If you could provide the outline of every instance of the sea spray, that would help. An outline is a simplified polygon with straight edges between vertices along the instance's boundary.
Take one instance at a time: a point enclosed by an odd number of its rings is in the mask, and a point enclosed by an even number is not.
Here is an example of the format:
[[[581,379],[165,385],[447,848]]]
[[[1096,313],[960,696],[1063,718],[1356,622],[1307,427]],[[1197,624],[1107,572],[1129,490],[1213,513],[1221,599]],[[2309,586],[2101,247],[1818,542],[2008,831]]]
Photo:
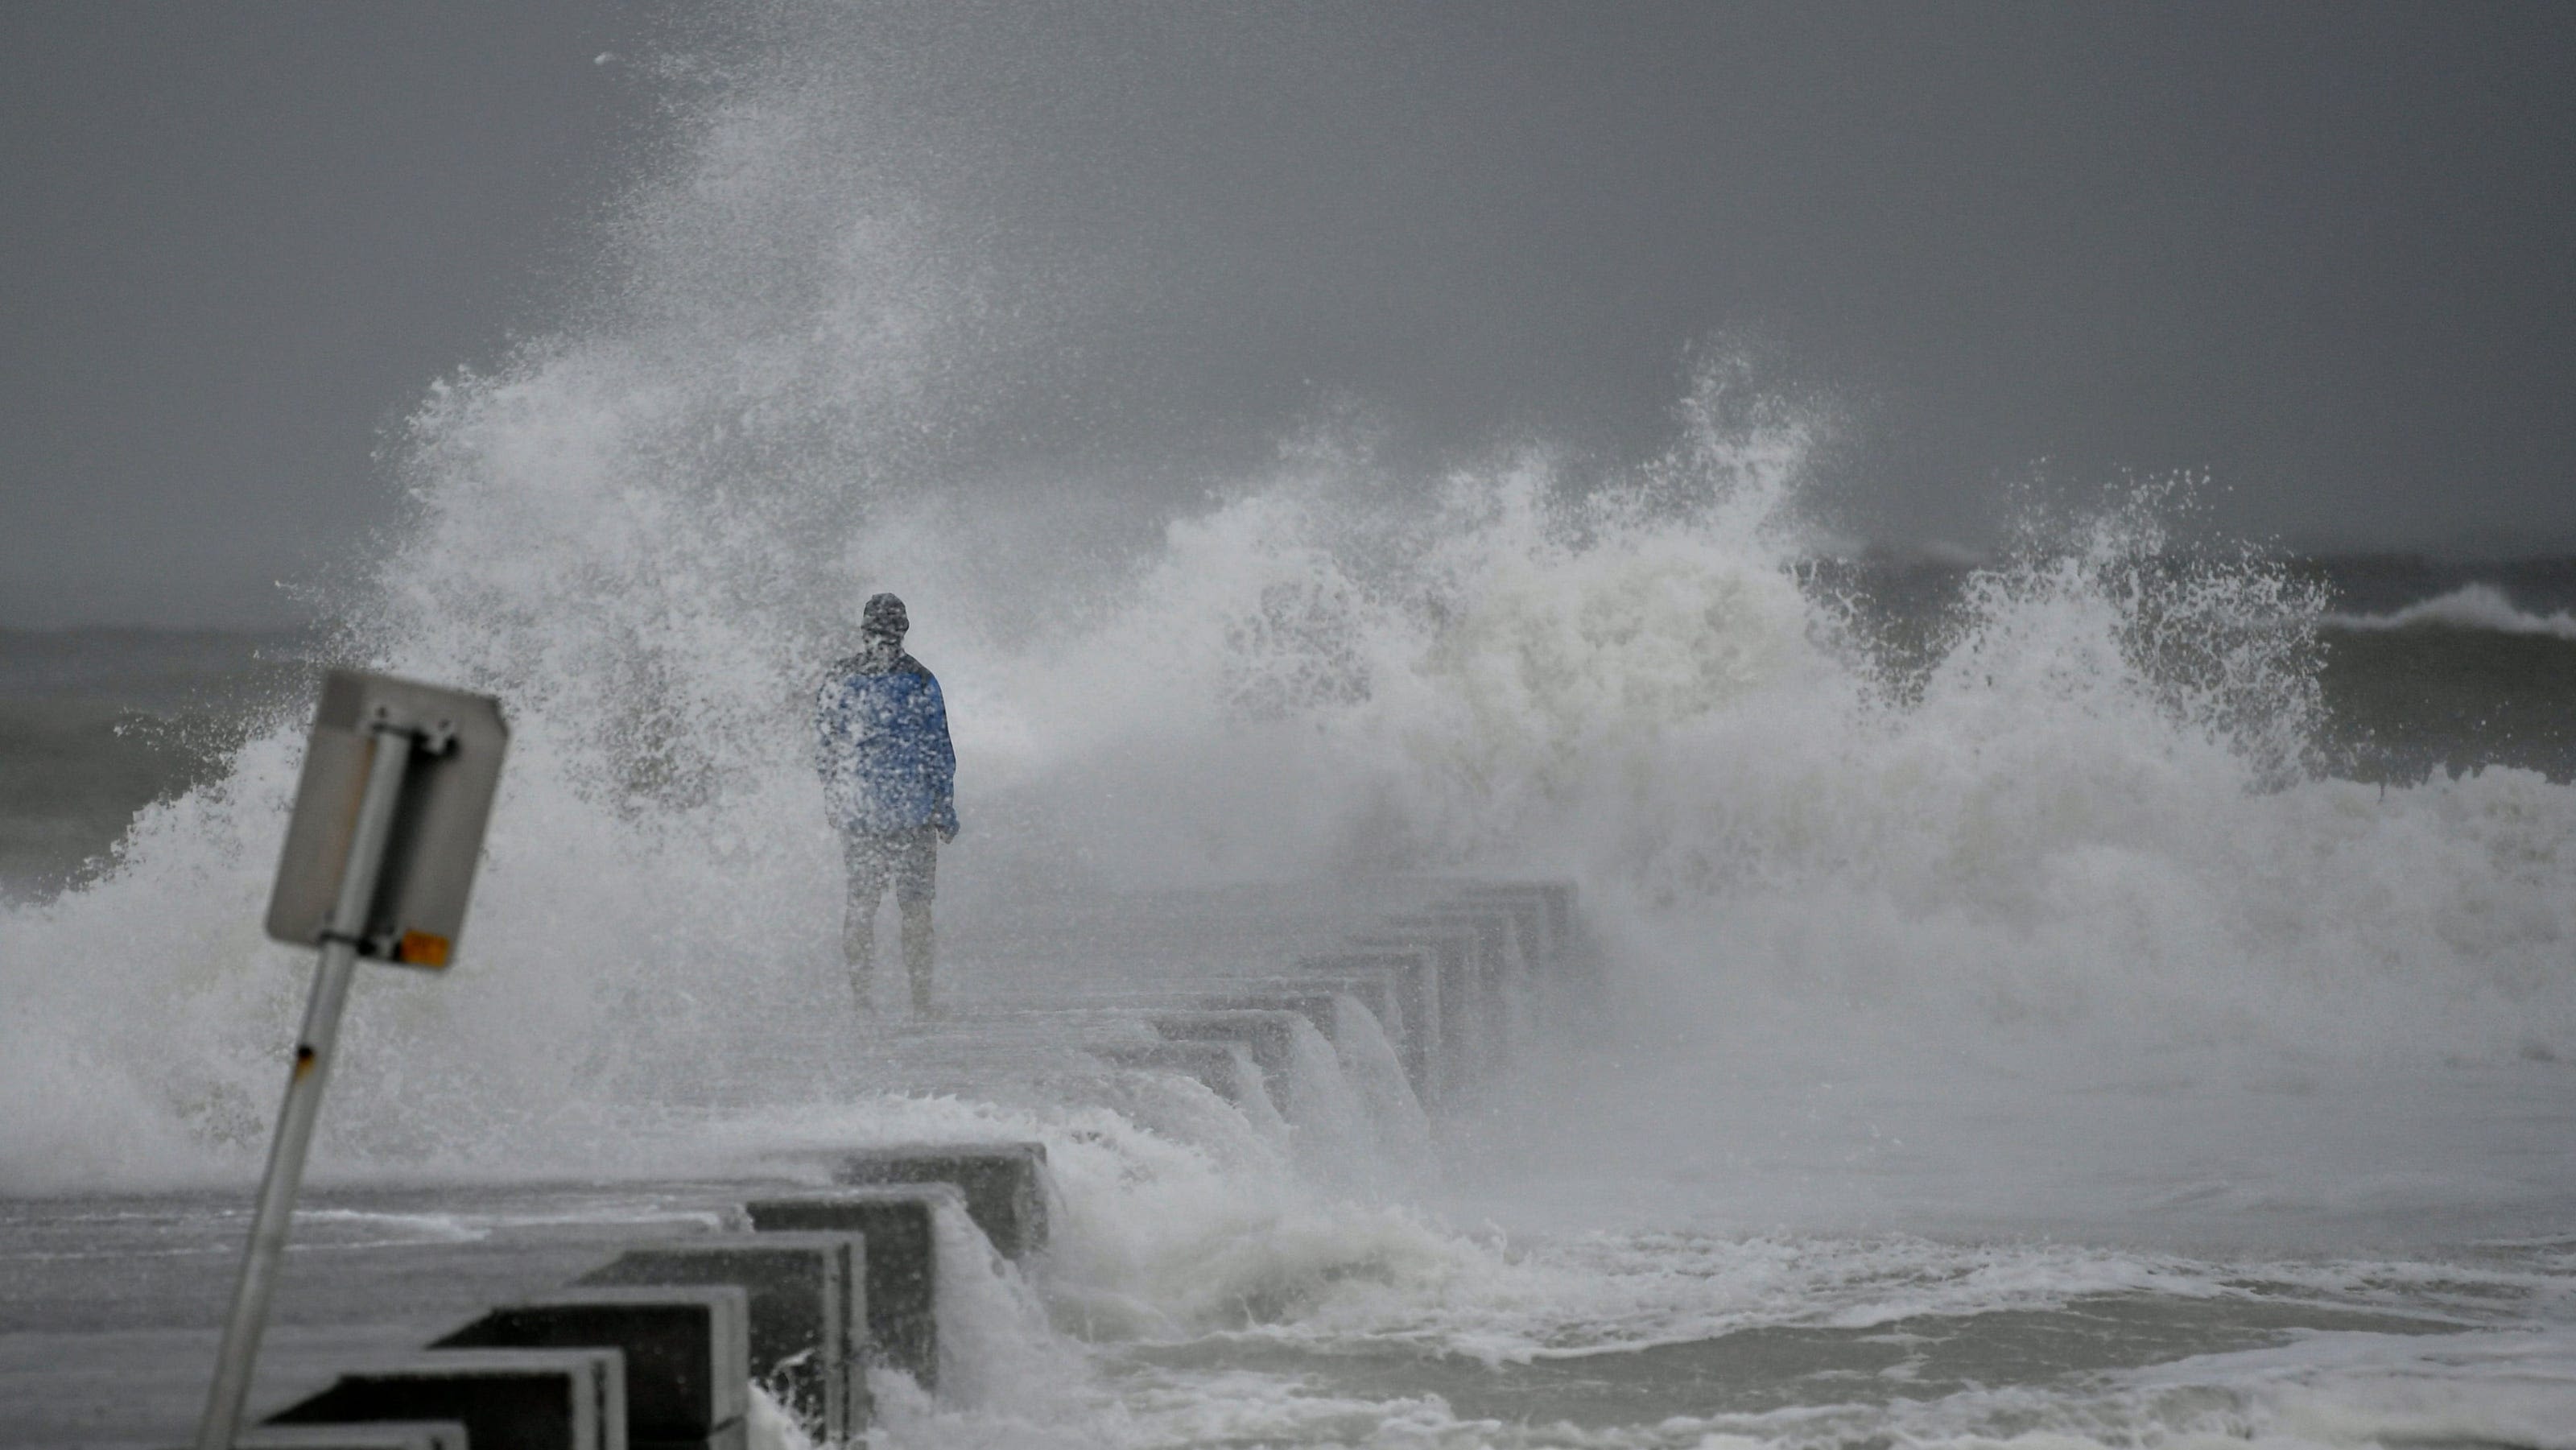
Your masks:
[[[2315,773],[2309,604],[2253,557],[2171,566],[2157,491],[2033,534],[2012,561],[1980,574],[1917,691],[1900,691],[1801,565],[1816,546],[1808,460],[1822,424],[1720,348],[1701,357],[1663,458],[1574,478],[1540,445],[1409,471],[1329,436],[1181,502],[1052,486],[1043,463],[1013,481],[936,446],[942,427],[988,402],[960,366],[1010,351],[1010,331],[979,305],[974,254],[852,153],[864,115],[834,94],[821,51],[719,80],[609,228],[595,301],[500,365],[435,387],[391,448],[411,509],[339,604],[345,658],[504,695],[515,746],[460,966],[437,980],[371,971],[352,1011],[350,1063],[323,1128],[325,1164],[506,1173],[587,1154],[604,1127],[704,1104],[718,1062],[732,1094],[802,1096],[819,1075],[774,1050],[835,993],[838,867],[811,770],[807,699],[868,590],[891,584],[915,599],[916,646],[951,688],[967,831],[952,857],[952,913],[1019,892],[1484,867],[1579,877],[1632,1023],[1718,1019],[1827,1033],[1822,1006],[1967,1048],[2074,1030],[2115,1042],[2487,1060],[2576,1052],[2568,974],[2570,793],[2509,771],[2386,794]],[[17,1187],[163,1179],[252,1160],[294,1009],[302,960],[255,933],[303,722],[263,721],[224,778],[142,815],[104,878],[0,920],[10,1099],[40,1106],[0,1126],[0,1180]]]
[[[2369,795],[2311,771],[2299,748],[2315,701],[2299,640],[2314,618],[2257,560],[2173,567],[2148,513],[2119,512],[1972,580],[1949,644],[1908,699],[1890,696],[1831,601],[1810,595],[1787,554],[1797,490],[1778,442],[1701,436],[1628,484],[1567,489],[1539,456],[1449,474],[1426,501],[1296,464],[1168,527],[1157,550],[1104,569],[1089,603],[1053,630],[1011,643],[976,622],[1002,602],[934,593],[922,648],[981,710],[957,712],[972,843],[990,839],[995,868],[1115,886],[1229,873],[1298,875],[1389,863],[1574,870],[1627,963],[1629,1000],[1668,1016],[1701,1012],[1692,979],[1723,963],[1736,1016],[1772,1000],[1832,1000],[1968,1034],[2095,1022],[2132,1034],[2293,1042],[2303,1050],[2502,1054],[2575,1051],[2565,976],[2548,965],[2567,930],[2566,792],[2512,772]],[[603,530],[533,527],[521,503],[559,497],[567,476],[449,436],[544,432],[554,404],[495,383],[483,403],[437,402],[420,487],[435,502],[401,559],[441,559],[442,591],[388,593],[379,663],[511,686],[518,741],[464,964],[440,981],[371,973],[352,1046],[391,1065],[334,1100],[332,1152],[417,1164],[556,1152],[620,1108],[690,1084],[693,1060],[753,1061],[781,1015],[808,1011],[833,959],[835,865],[805,753],[803,646],[822,597],[761,560],[817,553],[680,472],[593,495]],[[229,778],[144,815],[106,879],[6,921],[10,961],[51,967],[11,1021],[44,1042],[12,1056],[31,1102],[85,1083],[76,1103],[10,1128],[13,1182],[153,1169],[98,1161],[154,1136],[246,1154],[292,1003],[295,958],[252,931],[299,732],[283,723],[245,746]]]

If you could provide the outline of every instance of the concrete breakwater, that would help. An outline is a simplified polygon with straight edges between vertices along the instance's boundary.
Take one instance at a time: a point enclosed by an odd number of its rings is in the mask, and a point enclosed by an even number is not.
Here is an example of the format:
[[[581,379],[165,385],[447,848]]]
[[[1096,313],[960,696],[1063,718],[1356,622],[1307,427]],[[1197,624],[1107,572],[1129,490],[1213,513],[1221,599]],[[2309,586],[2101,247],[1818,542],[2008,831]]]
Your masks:
[[[763,1398],[821,1444],[851,1442],[872,1424],[871,1377],[895,1375],[933,1396],[970,1349],[942,1321],[942,1276],[994,1272],[1044,1278],[1055,1192],[1044,1144],[1012,1140],[896,1144],[812,1153],[830,1186],[746,1185],[702,1233],[638,1243],[535,1291],[506,1295],[408,1355],[377,1356],[278,1406],[242,1442],[282,1450],[404,1446],[427,1450],[615,1450],[622,1446],[745,1446]],[[1256,1125],[1314,1121],[1321,1105],[1380,1122],[1434,1117],[1525,1048],[1535,1024],[1594,995],[1569,884],[1440,883],[1346,931],[1326,948],[1211,974],[1031,994],[889,1041],[892,1073],[917,1068],[923,1091],[954,1090],[982,1051],[1181,1081],[1231,1105]]]

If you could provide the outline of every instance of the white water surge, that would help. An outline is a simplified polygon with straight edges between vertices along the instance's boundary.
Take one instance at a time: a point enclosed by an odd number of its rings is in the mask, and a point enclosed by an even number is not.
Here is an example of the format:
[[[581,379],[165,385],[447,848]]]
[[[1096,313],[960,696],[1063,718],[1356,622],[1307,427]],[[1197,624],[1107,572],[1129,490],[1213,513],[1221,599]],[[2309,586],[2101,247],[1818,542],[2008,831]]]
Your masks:
[[[970,1284],[977,1351],[1016,1368],[894,1417],[897,1444],[1474,1443],[2576,1444],[2576,1365],[2566,1328],[2576,1014],[2576,792],[2509,770],[2381,792],[2313,769],[2315,600],[2256,560],[2168,569],[2155,499],[2043,529],[1973,585],[1929,674],[1898,679],[1802,568],[1811,419],[1721,360],[1691,381],[1664,460],[1580,486],[1537,447],[1409,474],[1328,433],[1178,506],[1099,475],[999,469],[942,455],[944,420],[992,411],[1010,340],[946,233],[858,163],[867,119],[838,96],[830,47],[753,66],[698,100],[685,145],[610,227],[598,303],[497,370],[440,384],[399,440],[410,512],[341,606],[352,661],[502,695],[515,739],[461,966],[441,980],[370,971],[357,992],[317,1172],[446,1181],[716,1172],[775,1150],[962,1135],[1046,1140],[1066,1220],[1035,1324],[1019,1283]],[[1573,877],[1609,966],[1598,1019],[1533,1024],[1545,1049],[1428,1129],[1382,1039],[1303,1037],[1285,1121],[1261,1124],[1187,1083],[1015,1084],[989,1098],[828,1091],[842,1061],[804,1049],[837,1010],[838,862],[807,756],[809,685],[876,588],[902,593],[951,704],[966,832],[941,869],[952,941],[1000,940],[1020,903],[1244,880],[1355,882],[1406,869]],[[257,1162],[305,979],[303,959],[258,937],[303,721],[260,730],[221,783],[146,810],[104,878],[0,919],[0,1192],[240,1183]],[[1788,1359],[1705,1382],[1788,1384],[1778,1402],[1698,1411],[1693,1349],[1752,1334]],[[2011,1348],[2110,1323],[2099,1363]],[[2329,1332],[2279,1319],[2281,1304],[2378,1318]]]

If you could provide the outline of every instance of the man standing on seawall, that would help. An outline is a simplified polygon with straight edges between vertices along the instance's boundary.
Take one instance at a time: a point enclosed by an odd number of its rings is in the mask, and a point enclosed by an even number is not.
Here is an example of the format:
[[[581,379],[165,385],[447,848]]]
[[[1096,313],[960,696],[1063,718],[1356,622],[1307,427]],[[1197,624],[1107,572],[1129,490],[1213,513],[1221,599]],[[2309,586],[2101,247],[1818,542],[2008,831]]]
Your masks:
[[[916,1017],[931,1014],[934,955],[932,912],[938,844],[954,839],[959,828],[953,802],[955,762],[940,688],[934,676],[900,647],[909,622],[903,603],[891,593],[878,593],[863,606],[861,650],[835,665],[817,692],[818,763],[831,819],[843,836],[848,888],[843,945],[861,1011],[871,1010],[876,905],[890,883],[900,911],[902,946]]]

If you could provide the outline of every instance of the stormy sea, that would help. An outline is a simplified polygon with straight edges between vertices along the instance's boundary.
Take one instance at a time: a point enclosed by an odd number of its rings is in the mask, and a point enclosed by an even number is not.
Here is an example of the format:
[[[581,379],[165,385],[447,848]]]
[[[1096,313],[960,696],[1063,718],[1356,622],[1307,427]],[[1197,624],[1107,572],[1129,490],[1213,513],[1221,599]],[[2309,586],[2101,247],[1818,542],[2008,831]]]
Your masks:
[[[2282,574],[2318,591],[2323,611],[2289,623],[2311,629],[2318,704],[2309,741],[2338,776],[2368,783],[2410,785],[2502,767],[2536,772],[2561,785],[2576,776],[2576,558],[2456,561],[2393,554],[2280,558]],[[146,807],[218,781],[252,720],[305,706],[333,652],[314,632],[90,628],[0,631],[0,757],[11,767],[0,788],[0,899],[29,904],[106,873],[128,826]],[[1785,563],[1782,567],[1867,628],[1880,681],[1922,678],[1954,641],[1961,603],[1984,571],[1977,563],[1879,554]]]
[[[1767,556],[1722,512],[1563,515],[1507,478],[1445,503],[1399,551],[1345,537],[1307,480],[1175,523],[1125,603],[1019,648],[982,620],[921,629],[953,692],[972,831],[943,868],[954,1060],[926,1068],[846,1007],[836,968],[836,882],[798,719],[811,649],[667,594],[611,620],[527,606],[525,636],[393,640],[372,663],[502,685],[520,736],[467,966],[435,983],[381,970],[364,983],[266,1382],[285,1392],[354,1342],[379,1350],[624,1236],[701,1230],[733,1177],[775,1153],[919,1137],[1031,1137],[1050,1145],[1065,1223],[1049,1261],[991,1293],[979,1363],[880,1429],[898,1444],[2561,1444],[2575,1412],[2566,974],[2576,563],[2182,558],[2101,519],[2067,549],[1998,564]],[[75,630],[0,636],[9,1001],[0,1159],[0,1381],[21,1443],[170,1443],[200,1390],[305,966],[255,933],[316,668],[351,652],[347,637]],[[1214,975],[1369,909],[1402,870],[1560,874],[1577,882],[1605,970],[1597,1010],[1535,1025],[1527,1055],[1436,1114],[1324,1090],[1270,1112],[1013,1065],[977,1024],[1065,982]],[[494,1267],[388,1317],[380,1285],[464,1249]]]
[[[441,975],[366,967],[354,996],[255,1408],[638,1238],[707,1232],[744,1181],[832,1148],[962,1137],[1045,1143],[1058,1204],[1047,1254],[942,1280],[952,1365],[933,1392],[878,1385],[882,1446],[2401,1446],[2576,1446],[2576,560],[2297,556],[2200,527],[2187,481],[2033,503],[1978,555],[1866,548],[1831,531],[1816,413],[1719,346],[1684,370],[1661,452],[1607,464],[1529,439],[1423,465],[1327,418],[1257,460],[1123,491],[1100,459],[997,465],[944,452],[955,428],[1015,406],[988,359],[1010,320],[843,136],[840,93],[789,66],[712,88],[612,221],[591,295],[558,327],[428,389],[385,443],[403,514],[296,633],[0,632],[0,1442],[180,1444],[199,1402],[311,964],[260,931],[319,668],[353,664],[499,696],[513,742],[458,965]],[[1071,1066],[1019,1035],[1034,1003],[1174,990],[1287,960],[1457,879],[1572,882],[1591,984],[1519,1026],[1509,1061],[1428,1105],[1373,1051],[1307,1043],[1281,1092],[1226,1097],[1149,1067]],[[955,729],[963,833],[940,861],[941,1024],[859,1016],[841,973],[839,856],[812,765],[812,690],[877,588],[901,593]]]

